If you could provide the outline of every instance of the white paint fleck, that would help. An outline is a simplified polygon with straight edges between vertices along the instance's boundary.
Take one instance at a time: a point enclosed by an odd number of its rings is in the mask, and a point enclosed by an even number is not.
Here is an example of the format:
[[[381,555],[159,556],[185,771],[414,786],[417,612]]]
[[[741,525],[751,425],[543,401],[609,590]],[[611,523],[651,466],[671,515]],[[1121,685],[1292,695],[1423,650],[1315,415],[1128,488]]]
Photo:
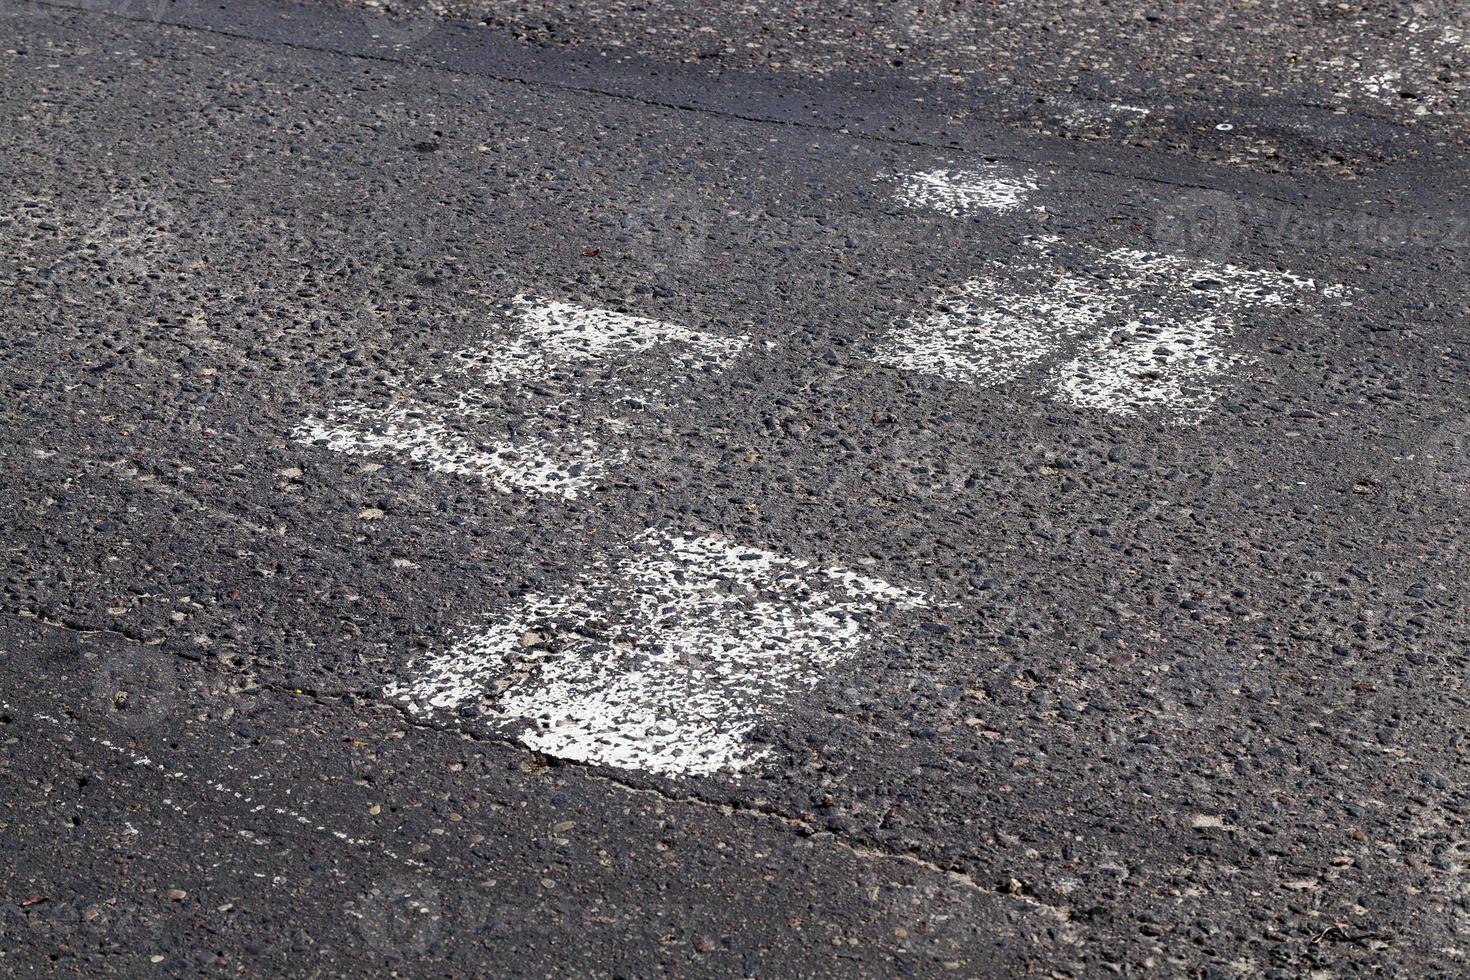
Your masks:
[[[1230,824],[1223,818],[1217,815],[1196,813],[1191,817],[1191,827],[1195,829],[1219,829],[1234,830],[1238,828]]]
[[[983,211],[1004,212],[1019,208],[1038,187],[1030,175],[1016,175],[996,164],[969,169],[953,170],[939,169],[901,174],[894,195],[895,199],[905,206],[936,211],[955,217],[970,215]]]
[[[712,536],[670,536],[650,531],[611,570],[585,575],[565,594],[533,596],[485,627],[468,630],[447,649],[428,658],[410,682],[391,685],[386,692],[420,714],[483,700],[498,721],[522,725],[518,738],[529,747],[561,758],[670,775],[703,775],[746,767],[762,755],[745,736],[796,692],[813,687],[837,665],[855,654],[873,628],[871,621],[884,612],[926,605],[923,594],[837,568],[827,568]]]
[[[184,771],[172,770],[137,750],[98,736],[84,736],[86,740],[123,758],[132,766],[157,772],[166,780],[193,787],[197,796],[199,790],[207,790],[246,805],[254,804],[252,812],[269,811],[280,817],[310,828],[314,831],[331,837],[353,847],[375,849],[391,859],[416,868],[426,868],[423,862],[403,856],[378,842],[363,838],[357,838],[312,819],[300,811],[286,807],[256,803],[254,798],[218,780],[192,779]],[[59,727],[70,727],[59,719],[48,714],[36,713],[33,717]],[[190,812],[170,798],[162,798],[162,803],[181,815],[190,816]]]

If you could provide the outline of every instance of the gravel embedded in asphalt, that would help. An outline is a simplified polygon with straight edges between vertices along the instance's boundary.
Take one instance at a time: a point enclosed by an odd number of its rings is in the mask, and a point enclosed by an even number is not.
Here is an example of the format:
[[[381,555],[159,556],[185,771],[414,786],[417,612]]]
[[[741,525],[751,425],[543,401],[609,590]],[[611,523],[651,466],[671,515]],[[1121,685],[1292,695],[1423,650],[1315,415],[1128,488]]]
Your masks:
[[[1028,92],[1060,92],[1072,47],[1000,7],[1049,62],[1019,56],[1004,31],[963,61],[970,74],[946,91],[931,57],[897,78],[861,47],[817,43],[776,67],[685,61],[683,37],[589,16],[566,45],[516,38],[521,15],[382,32],[379,13],[255,0],[230,6],[6,4],[3,259],[9,330],[1,354],[5,544],[0,753],[0,957],[16,974],[226,970],[248,975],[865,975],[1459,973],[1463,955],[1464,506],[1470,486],[1464,406],[1465,180],[1452,106],[1417,118],[1354,101],[1340,128],[1342,167],[1307,165],[1317,147],[1281,121],[1335,116],[1330,100],[1304,110],[1293,72],[1263,85],[1221,57],[1177,112],[1141,84],[1088,95],[1138,100],[1179,145],[1143,145],[1131,123],[1080,135],[1003,114],[959,117],[958,92],[1000,84],[991,61],[1034,72]],[[1252,124],[1209,114],[1236,86],[1252,90],[1284,140],[1281,167],[1219,149]]]

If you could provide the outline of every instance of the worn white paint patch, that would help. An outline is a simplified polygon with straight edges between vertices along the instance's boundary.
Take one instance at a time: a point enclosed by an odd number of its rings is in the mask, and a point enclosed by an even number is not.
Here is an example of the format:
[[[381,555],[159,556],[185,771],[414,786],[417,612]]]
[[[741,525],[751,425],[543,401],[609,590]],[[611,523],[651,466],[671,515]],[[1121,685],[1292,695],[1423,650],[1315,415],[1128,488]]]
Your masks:
[[[1118,289],[1129,295],[1157,296],[1160,302],[1178,304],[1188,297],[1202,297],[1217,306],[1240,309],[1253,304],[1282,305],[1292,292],[1318,290],[1318,285],[1314,279],[1283,271],[1251,269],[1226,263],[1135,249],[1123,248],[1103,254],[1101,261],[1120,272]],[[1343,295],[1342,286],[1322,289],[1324,295]]]
[[[1367,74],[1354,79],[1355,84],[1367,94],[1379,98],[1391,98],[1396,96],[1399,87],[1403,81],[1403,75],[1401,71],[1390,69],[1385,69],[1377,73]]]
[[[671,775],[702,775],[749,766],[761,753],[745,739],[750,730],[797,692],[810,688],[859,649],[880,613],[925,605],[924,595],[842,569],[822,567],[713,536],[669,536],[650,531],[608,572],[583,577],[564,595],[535,595],[484,628],[469,630],[447,649],[430,657],[411,681],[390,686],[387,693],[420,714],[485,700],[494,718],[525,724],[518,737],[527,746],[560,758]]]
[[[1178,422],[1198,419],[1219,395],[1220,383],[1228,370],[1246,359],[1227,347],[1239,318],[1252,309],[1283,306],[1291,294],[1316,292],[1336,298],[1346,294],[1342,286],[1319,287],[1313,280],[1285,272],[1261,270],[1134,249],[1114,249],[1087,263],[1087,276],[1057,266],[1053,240],[1034,240],[1035,261],[996,266],[996,276],[971,280],[943,297],[935,308],[900,325],[879,344],[874,356],[879,363],[985,387],[1011,381],[1051,363],[1039,384],[1056,398],[1080,407],[1124,414],[1158,410]]]
[[[1062,111],[1058,118],[1063,125],[1073,128],[1095,127],[1121,121],[1134,122],[1144,119],[1150,114],[1148,109],[1122,103],[1112,102],[1101,104],[1089,102],[1069,101],[1060,104]]]
[[[750,346],[748,335],[720,335],[660,320],[562,302],[544,301],[521,295],[514,300],[520,329],[516,337],[507,343],[492,342],[457,354],[461,369],[485,383],[541,378],[558,366],[579,362],[608,360],[665,348],[665,356],[684,366],[722,368]]]
[[[397,455],[427,465],[436,472],[481,478],[502,492],[522,491],[557,494],[572,499],[606,474],[609,466],[621,461],[621,454],[605,454],[588,438],[558,442],[540,439],[482,444],[425,415],[424,408],[398,406],[377,408],[357,403],[346,403],[336,406],[328,417],[309,419],[294,434],[299,441],[321,444],[334,451],[358,455]]]
[[[1085,343],[1077,356],[1057,368],[1048,383],[1057,397],[1080,407],[1101,409],[1121,415],[1161,409],[1179,422],[1201,417],[1219,396],[1221,380],[1229,368],[1246,360],[1225,347],[1240,314],[1254,307],[1283,306],[1289,293],[1316,288],[1312,280],[1273,270],[1253,270],[1232,265],[1132,249],[1119,249],[1105,255],[1106,263],[1127,275],[1122,286],[1133,298],[1137,314],[1120,323],[1104,323],[1099,334]]]
[[[1105,329],[1104,334],[1085,345],[1080,355],[1060,366],[1051,381],[1058,397],[1075,405],[1121,413],[1163,409],[1183,419],[1206,411],[1218,394],[1214,386],[1215,378],[1238,359],[1220,350],[1218,319],[1208,316],[1170,322],[1157,314],[1145,314],[1143,318]]]
[[[646,409],[665,394],[654,380],[653,361],[663,377],[685,382],[699,372],[719,371],[751,345],[746,335],[721,335],[655,319],[522,296],[514,300],[518,331],[510,339],[494,339],[454,354],[454,371],[425,380],[424,389],[458,391],[445,406],[407,396],[383,407],[348,401],[304,421],[292,432],[295,439],[349,454],[405,457],[442,473],[480,478],[502,492],[533,492],[576,498],[628,458],[626,451],[599,446],[589,427],[579,424],[578,401],[603,408],[600,402],[624,392],[638,396],[629,400]],[[500,404],[488,395],[495,386],[516,388],[542,381],[566,366],[594,362],[606,366],[606,376],[586,379],[560,400],[543,404],[521,423],[538,435],[511,440],[474,438],[475,423],[498,421],[486,407]],[[595,428],[602,433],[619,432],[622,420],[596,415]]]
[[[892,332],[879,347],[874,359],[894,367],[941,376],[956,382],[989,386],[1011,381],[1039,361],[1056,352],[1064,340],[1105,315],[1108,298],[1093,280],[1058,270],[1032,291],[1017,292],[1001,279],[974,278],[944,296],[934,309]]]
[[[1029,175],[1015,175],[998,166],[990,166],[959,170],[938,169],[900,174],[894,193],[895,199],[905,206],[936,211],[958,217],[985,211],[1004,212],[1019,208],[1038,187]]]
[[[1412,20],[1402,23],[1397,31],[1370,52],[1362,52],[1359,57],[1338,57],[1323,63],[1321,68],[1334,73],[1347,73],[1348,89],[1335,94],[1340,98],[1365,96],[1398,114],[1405,114],[1408,121],[1430,115],[1445,115],[1459,110],[1456,89],[1443,78],[1443,65],[1463,60],[1463,45],[1467,36],[1464,8],[1453,23]]]

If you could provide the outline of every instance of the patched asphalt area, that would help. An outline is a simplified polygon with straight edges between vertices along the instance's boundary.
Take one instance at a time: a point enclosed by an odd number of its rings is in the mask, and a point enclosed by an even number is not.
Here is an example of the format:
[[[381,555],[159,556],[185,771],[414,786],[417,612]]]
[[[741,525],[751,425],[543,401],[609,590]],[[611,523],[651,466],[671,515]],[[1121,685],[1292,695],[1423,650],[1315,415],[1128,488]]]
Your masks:
[[[826,87],[910,92],[903,99],[947,106],[953,118],[1005,122],[1024,131],[1147,147],[1245,170],[1358,179],[1429,155],[1451,164],[1465,154],[1470,17],[1455,0],[1414,3],[1265,2],[1244,7],[1185,1],[1165,4],[965,3],[924,0],[838,4],[815,2],[694,6],[665,1],[589,5],[563,2],[515,3],[492,0],[348,0],[382,38],[404,50],[431,46],[444,24],[484,26],[549,51],[574,50],[615,65],[643,59],[680,65],[711,77],[757,72],[821,80]]]
[[[846,133],[840,116],[732,82],[669,101],[678,76],[640,83],[631,69],[593,92],[598,64],[489,61],[481,40],[438,27],[405,54],[374,48],[357,15],[260,4],[227,13],[171,6],[154,18],[17,5],[9,20],[3,274],[7,289],[4,605],[17,639],[6,652],[7,828],[5,951],[25,968],[216,969],[338,975],[374,969],[648,974],[1144,972],[1454,971],[1459,954],[1463,594],[1465,228],[1454,174],[1370,194],[1356,184],[1191,167],[1185,179],[1159,155],[974,125],[943,140],[886,137],[882,101]],[[1140,347],[1132,316],[1192,329]]]

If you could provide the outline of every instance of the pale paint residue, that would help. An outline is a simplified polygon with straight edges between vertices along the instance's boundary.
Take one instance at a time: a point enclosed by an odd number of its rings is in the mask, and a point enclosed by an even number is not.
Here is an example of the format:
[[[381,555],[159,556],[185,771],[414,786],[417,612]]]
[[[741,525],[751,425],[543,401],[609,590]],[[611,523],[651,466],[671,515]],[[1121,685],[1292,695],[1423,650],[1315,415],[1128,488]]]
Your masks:
[[[481,444],[434,419],[425,417],[424,407],[391,406],[380,408],[357,403],[337,405],[329,417],[309,419],[296,430],[296,439],[345,453],[371,456],[392,455],[424,464],[436,472],[480,478],[502,492],[554,493],[573,500],[591,484],[604,478],[609,467],[622,457],[605,454],[589,439],[554,442],[542,439]]]
[[[1221,816],[1212,814],[1202,814],[1196,813],[1191,818],[1190,826],[1194,829],[1220,829],[1233,830],[1237,828],[1229,823]]]
[[[201,790],[207,790],[240,804],[250,806],[250,814],[269,813],[294,823],[316,833],[328,836],[351,847],[374,849],[388,858],[416,868],[426,868],[425,863],[402,855],[374,840],[356,837],[343,830],[322,822],[299,810],[273,803],[259,802],[256,798],[217,779],[193,778],[183,771],[171,769],[134,748],[97,736],[84,736],[87,741],[120,756],[133,766],[154,771],[167,780],[189,788],[191,797],[198,798]],[[193,816],[193,812],[169,798],[162,798],[161,804],[182,815]],[[62,728],[70,727],[54,716],[37,712],[34,718]],[[259,779],[258,775],[249,778]]]
[[[1096,281],[1062,271],[1049,271],[1045,279],[1026,292],[1018,292],[1000,278],[975,278],[946,294],[933,309],[892,334],[881,344],[874,358],[880,362],[902,369],[938,375],[957,382],[989,386],[1012,380],[1041,358],[1057,350],[1065,339],[1086,328],[1107,312],[1108,297]]]
[[[1058,267],[1049,242],[1032,242],[1036,259],[1009,265],[995,263],[993,276],[971,279],[943,296],[935,306],[903,323],[879,344],[874,356],[879,363],[986,387],[1036,375],[1035,384],[1050,395],[1075,406],[1121,414],[1156,411],[1177,422],[1197,421],[1217,398],[1226,372],[1247,359],[1228,345],[1241,316],[1253,309],[1284,306],[1291,295],[1315,292],[1334,298],[1346,294],[1341,286],[1318,287],[1313,280],[1291,274],[1126,248],[1109,251],[1088,262],[1086,275]]]
[[[1148,109],[1121,103],[1113,102],[1103,104],[1070,101],[1061,103],[1059,119],[1065,126],[1076,128],[1101,126],[1121,120],[1134,122],[1145,118],[1151,114]]]
[[[1100,261],[1120,273],[1118,288],[1129,294],[1157,294],[1166,301],[1177,303],[1192,296],[1205,296],[1212,303],[1239,308],[1252,304],[1282,305],[1291,292],[1317,290],[1316,280],[1284,271],[1251,269],[1232,264],[1123,247],[1104,254]]]
[[[1017,175],[999,166],[992,165],[958,170],[939,169],[901,174],[894,192],[894,199],[908,207],[931,210],[957,217],[984,212],[1005,212],[1019,208],[1038,187],[1030,175]]]
[[[810,688],[860,648],[881,612],[925,605],[922,594],[846,570],[822,567],[713,536],[670,536],[649,532],[610,571],[584,576],[565,593],[533,596],[482,628],[469,630],[445,650],[430,657],[412,681],[387,688],[417,714],[480,702],[494,719],[517,726],[518,738],[527,746],[560,758],[671,775],[702,775],[745,767],[762,754],[745,736],[797,692]]]
[[[1196,420],[1205,413],[1220,394],[1220,383],[1229,368],[1244,363],[1245,357],[1227,346],[1240,314],[1254,307],[1280,307],[1292,292],[1314,290],[1315,281],[1284,272],[1250,269],[1228,264],[1122,248],[1106,255],[1105,262],[1126,274],[1121,286],[1134,300],[1137,316],[1099,322],[1099,332],[1085,343],[1076,356],[1056,368],[1047,385],[1057,397],[1076,406],[1126,414],[1144,411],[1163,411],[1178,421]]]
[[[1073,405],[1115,412],[1162,410],[1178,416],[1192,416],[1204,411],[1218,394],[1213,381],[1239,358],[1221,351],[1218,319],[1209,316],[1175,321],[1150,312],[1143,317],[1104,330],[1103,335],[1086,343],[1078,356],[1059,366],[1050,381],[1057,396]]]
[[[579,362],[602,361],[666,348],[666,356],[688,367],[706,364],[721,368],[750,346],[748,335],[721,335],[655,319],[557,301],[543,301],[521,295],[514,300],[519,328],[515,337],[507,342],[490,342],[456,355],[462,370],[484,383],[541,378],[556,367]]]
[[[640,408],[656,407],[664,393],[654,375],[676,384],[702,372],[720,371],[751,345],[749,336],[718,334],[639,316],[522,296],[514,300],[515,330],[509,338],[497,337],[453,355],[454,370],[425,379],[420,389],[440,394],[436,401],[398,393],[388,406],[342,401],[323,414],[305,419],[293,432],[294,439],[348,454],[401,457],[425,465],[437,472],[477,478],[504,492],[527,492],[577,498],[628,458],[625,450],[600,446],[593,432],[617,433],[625,421],[598,413],[620,394],[629,394]],[[595,362],[605,367],[605,376],[587,379],[560,400],[531,400],[531,411],[517,419],[520,428],[536,434],[513,438],[476,438],[476,424],[505,422],[486,407],[500,404],[491,394],[497,386],[518,389],[535,383],[568,366]],[[595,410],[584,425],[580,402]]]
[[[1366,61],[1361,57],[1337,57],[1320,65],[1328,72],[1348,72],[1350,89],[1335,94],[1342,99],[1362,94],[1397,113],[1407,113],[1410,120],[1431,115],[1444,115],[1458,110],[1455,90],[1442,76],[1443,65],[1461,61],[1467,32],[1463,15],[1452,24],[1415,20],[1405,21],[1393,36],[1385,39],[1385,47],[1378,47]]]

